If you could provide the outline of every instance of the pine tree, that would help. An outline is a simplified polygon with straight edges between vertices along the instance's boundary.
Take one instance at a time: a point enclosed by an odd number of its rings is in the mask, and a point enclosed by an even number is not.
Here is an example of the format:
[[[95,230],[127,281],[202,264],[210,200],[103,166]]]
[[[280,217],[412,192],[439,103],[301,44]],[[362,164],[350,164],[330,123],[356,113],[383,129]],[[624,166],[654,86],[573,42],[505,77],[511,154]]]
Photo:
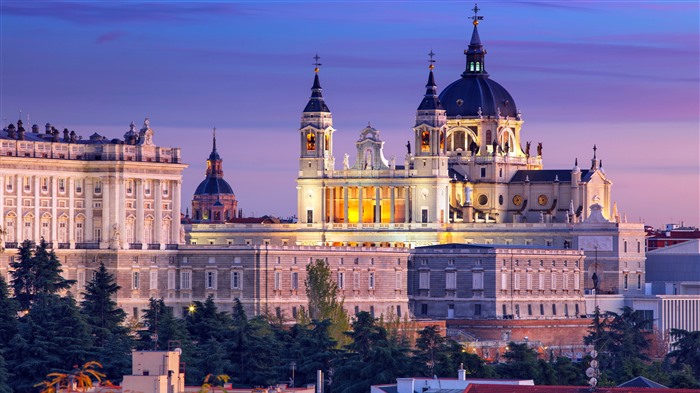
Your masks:
[[[8,368],[14,375],[12,382],[16,392],[34,392],[33,385],[37,383],[50,372],[69,372],[73,369],[73,365],[83,364],[89,360],[92,354],[92,338],[89,333],[88,327],[74,300],[70,297],[63,298],[53,294],[38,294],[35,298],[29,313],[20,319],[19,331],[10,342],[5,353]]]
[[[120,288],[116,283],[113,275],[108,272],[104,264],[100,264],[93,280],[86,285],[81,304],[81,311],[85,318],[91,333],[95,350],[95,359],[103,365],[103,370],[108,379],[116,380],[129,371],[131,367],[131,350],[134,345],[128,328],[123,324],[126,318],[126,314],[112,298]]]
[[[28,310],[37,295],[44,294],[54,294],[70,288],[76,281],[64,279],[61,275],[62,271],[60,262],[53,251],[48,249],[48,246],[43,237],[41,241],[35,248],[30,240],[25,240],[21,245],[18,251],[19,259],[17,262],[11,262],[10,265],[13,269],[12,274],[12,286],[14,290],[15,296],[23,310]]]
[[[17,305],[14,298],[10,297],[8,287],[4,279],[0,275],[0,351],[2,351],[8,344],[10,340],[17,332]]]
[[[5,361],[1,350],[0,353],[0,393],[13,393],[9,385],[9,380],[10,376],[7,370]]]

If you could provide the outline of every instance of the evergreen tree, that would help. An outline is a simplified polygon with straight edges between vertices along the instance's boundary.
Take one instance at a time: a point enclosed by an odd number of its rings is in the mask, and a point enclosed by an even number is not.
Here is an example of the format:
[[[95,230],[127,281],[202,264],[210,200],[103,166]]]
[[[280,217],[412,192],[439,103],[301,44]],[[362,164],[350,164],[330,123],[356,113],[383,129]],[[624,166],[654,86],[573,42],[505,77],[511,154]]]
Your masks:
[[[131,350],[133,346],[133,340],[130,335],[129,329],[124,325],[126,314],[112,298],[120,288],[116,283],[113,275],[108,272],[104,264],[100,264],[93,280],[86,285],[81,304],[81,311],[89,327],[93,340],[95,351],[95,358],[103,367],[102,371],[106,374],[107,378],[113,381],[128,373],[131,368]]]
[[[184,319],[187,330],[192,341],[194,354],[192,357],[193,363],[189,363],[186,376],[188,383],[193,384],[199,383],[208,375],[233,375],[234,370],[228,357],[227,349],[231,344],[233,322],[231,316],[227,313],[218,311],[212,296],[209,296],[204,303],[194,302]]]
[[[279,341],[288,345],[284,352],[286,355],[283,360],[280,374],[284,376],[288,375],[291,381],[291,374],[288,370],[293,361],[295,365],[294,382],[296,387],[316,382],[316,370],[321,370],[327,374],[331,368],[331,363],[340,351],[336,349],[336,342],[329,336],[330,320],[323,321],[316,321],[308,325],[296,324],[287,331],[283,331]]]
[[[138,331],[138,339],[136,345],[139,350],[167,350],[171,341],[179,341],[181,345],[181,349],[185,350],[184,346],[189,344],[189,339],[185,324],[183,320],[175,318],[171,307],[166,306],[164,300],[151,298],[149,301],[149,307],[143,310],[143,323],[144,329]]]
[[[503,355],[507,362],[498,364],[496,371],[501,378],[512,379],[533,379],[536,384],[542,384],[542,365],[538,364],[537,353],[525,343],[519,344],[512,341],[508,343],[507,352]]]
[[[51,294],[37,294],[28,314],[20,319],[19,331],[10,342],[5,353],[8,368],[14,375],[12,382],[16,392],[34,392],[33,385],[40,382],[42,378],[51,372],[70,372],[74,365],[83,364],[89,360],[92,355],[92,339],[89,333],[89,329],[73,298],[69,297],[61,297]]]
[[[6,367],[5,361],[1,350],[0,352],[0,393],[12,393],[12,390],[9,385],[9,379],[10,377]]]
[[[15,300],[9,294],[8,287],[3,277],[0,276],[0,352],[7,346],[10,340],[17,332],[17,305]]]
[[[385,328],[378,325],[368,312],[359,312],[352,326],[353,330],[347,333],[352,340],[351,344],[347,345],[348,352],[336,361],[336,366],[332,386],[332,391],[338,393],[357,393],[369,391],[371,385],[379,384],[392,383],[399,377],[406,375],[409,371],[410,363],[406,342],[393,339],[389,336]]]
[[[35,248],[30,240],[25,240],[21,245],[18,251],[19,261],[9,263],[13,269],[12,274],[12,285],[15,296],[23,310],[29,309],[36,296],[42,294],[54,294],[60,291],[69,289],[76,281],[64,279],[61,275],[62,271],[60,262],[53,251],[48,249],[48,245],[43,238]]]
[[[419,336],[416,342],[416,347],[413,360],[415,372],[422,376],[431,377],[435,375],[442,377],[453,377],[457,372],[451,373],[452,369],[448,349],[448,340],[440,334],[437,324],[432,326],[427,326],[419,332]]]
[[[667,358],[673,360],[674,369],[682,369],[687,366],[691,369],[692,373],[700,378],[700,331],[689,331],[681,329],[671,329],[670,335],[675,341],[672,345],[673,350],[667,354]]]
[[[306,291],[308,302],[308,311],[310,319],[320,321],[328,319],[332,322],[329,328],[330,336],[337,342],[339,347],[348,343],[346,332],[349,328],[349,318],[344,308],[344,299],[339,299],[338,288],[338,284],[332,279],[332,272],[328,263],[322,259],[318,259],[313,263],[306,265],[307,276],[305,280]]]

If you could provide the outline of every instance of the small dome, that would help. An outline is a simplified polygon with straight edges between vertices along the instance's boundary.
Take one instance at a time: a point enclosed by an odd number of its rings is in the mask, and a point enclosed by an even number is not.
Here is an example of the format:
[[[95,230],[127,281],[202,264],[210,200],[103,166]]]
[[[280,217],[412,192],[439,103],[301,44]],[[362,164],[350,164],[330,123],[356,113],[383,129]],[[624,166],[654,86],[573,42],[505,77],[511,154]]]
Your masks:
[[[215,177],[207,177],[202,181],[196,189],[194,195],[206,195],[225,194],[229,194],[233,195],[234,193],[231,187],[224,179]]]
[[[497,116],[500,108],[500,115],[504,117],[517,118],[518,112],[513,98],[505,88],[496,82],[485,76],[480,75],[478,76],[469,76],[463,77],[447,86],[439,95],[439,99],[446,112],[448,118],[462,117]]]

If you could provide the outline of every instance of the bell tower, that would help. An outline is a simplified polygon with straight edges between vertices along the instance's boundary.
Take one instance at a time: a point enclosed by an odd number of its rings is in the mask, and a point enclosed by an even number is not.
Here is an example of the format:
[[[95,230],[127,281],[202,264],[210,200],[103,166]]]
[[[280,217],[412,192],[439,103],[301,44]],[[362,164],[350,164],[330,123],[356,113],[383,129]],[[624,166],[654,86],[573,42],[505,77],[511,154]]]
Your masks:
[[[432,176],[447,177],[447,160],[445,145],[447,115],[438,97],[436,85],[433,72],[435,60],[433,58],[435,54],[431,51],[429,55],[430,59],[429,74],[425,95],[417,109],[414,128],[415,140],[415,151],[414,166],[417,176],[423,177]]]
[[[314,79],[311,96],[302,114],[301,125],[299,130],[300,142],[300,159],[299,178],[320,178],[325,177],[328,171],[332,171],[333,167],[332,149],[333,139],[332,115],[322,96],[322,90],[319,78],[319,71],[321,64],[317,61],[321,58],[316,54],[315,59]]]

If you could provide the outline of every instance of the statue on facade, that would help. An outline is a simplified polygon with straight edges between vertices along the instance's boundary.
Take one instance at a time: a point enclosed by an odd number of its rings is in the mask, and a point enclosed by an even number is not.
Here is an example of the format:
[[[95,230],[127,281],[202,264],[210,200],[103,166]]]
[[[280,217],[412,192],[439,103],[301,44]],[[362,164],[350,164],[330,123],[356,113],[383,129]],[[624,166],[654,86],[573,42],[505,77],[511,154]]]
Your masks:
[[[181,244],[185,244],[185,230],[183,226],[181,224],[179,234],[179,243]]]
[[[396,165],[396,159],[394,155],[392,155],[390,159],[389,166],[391,170],[394,170]]]
[[[110,239],[110,246],[108,246],[112,249],[120,249],[121,247],[121,234],[119,224],[115,223],[112,227],[112,235]]]
[[[530,151],[531,143],[532,142],[528,141],[526,143],[525,153],[528,158],[530,157]]]
[[[542,142],[539,142],[537,146],[537,154],[540,158],[542,155]]]
[[[411,146],[410,141],[411,140],[407,141],[406,146],[407,150],[407,154],[411,155]]]
[[[472,189],[470,186],[466,186],[464,190],[465,196],[466,194],[465,201],[465,205],[471,205],[472,201]]]
[[[349,156],[346,152],[344,155],[343,162],[343,168],[344,170],[348,170],[350,166],[349,165]]]

